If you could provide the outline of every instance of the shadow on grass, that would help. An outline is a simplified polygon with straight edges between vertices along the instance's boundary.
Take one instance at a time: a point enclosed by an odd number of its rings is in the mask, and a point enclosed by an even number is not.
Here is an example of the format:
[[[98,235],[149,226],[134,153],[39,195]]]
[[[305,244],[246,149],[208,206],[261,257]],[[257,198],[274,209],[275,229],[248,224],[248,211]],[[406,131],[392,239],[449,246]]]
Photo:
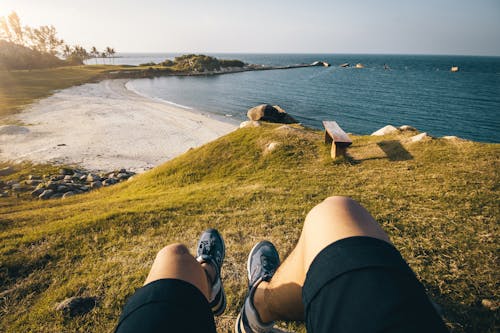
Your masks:
[[[381,141],[376,144],[383,150],[387,157],[391,161],[404,161],[413,159],[413,156],[401,145],[400,141],[394,140],[389,141]]]

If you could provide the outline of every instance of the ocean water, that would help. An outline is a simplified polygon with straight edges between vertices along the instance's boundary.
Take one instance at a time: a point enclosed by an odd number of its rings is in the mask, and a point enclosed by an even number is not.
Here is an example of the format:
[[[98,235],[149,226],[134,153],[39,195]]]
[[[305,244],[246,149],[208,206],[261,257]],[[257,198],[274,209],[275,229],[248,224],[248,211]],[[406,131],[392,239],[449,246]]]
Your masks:
[[[360,134],[368,134],[388,124],[397,126],[410,125],[435,136],[454,135],[475,141],[500,142],[500,57],[393,55],[311,54],[210,54],[224,59],[239,59],[249,63],[271,65],[287,65],[312,62],[320,60],[329,62],[332,66],[241,73],[225,75],[186,77],[165,77],[150,79],[136,79],[129,82],[130,87],[141,94],[200,111],[213,113],[239,121],[246,119],[246,113],[249,108],[262,103],[277,104],[305,125],[321,129],[321,120],[336,120],[345,131]],[[157,62],[178,54],[125,54],[115,63],[136,64],[152,61]],[[346,62],[351,64],[362,63],[366,68],[342,68],[338,66]],[[450,72],[451,66],[459,66],[460,71],[455,73]]]

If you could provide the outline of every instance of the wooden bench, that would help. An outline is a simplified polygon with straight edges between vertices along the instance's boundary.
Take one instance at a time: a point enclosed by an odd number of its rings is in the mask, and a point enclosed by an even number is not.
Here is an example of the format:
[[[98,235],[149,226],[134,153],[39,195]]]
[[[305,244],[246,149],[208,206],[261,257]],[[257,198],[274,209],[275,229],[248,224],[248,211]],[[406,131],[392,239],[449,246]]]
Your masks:
[[[323,121],[323,125],[325,129],[325,143],[332,144],[331,149],[331,157],[334,159],[340,156],[345,156],[348,145],[349,147],[352,143],[352,141],[349,137],[340,127],[335,121]]]

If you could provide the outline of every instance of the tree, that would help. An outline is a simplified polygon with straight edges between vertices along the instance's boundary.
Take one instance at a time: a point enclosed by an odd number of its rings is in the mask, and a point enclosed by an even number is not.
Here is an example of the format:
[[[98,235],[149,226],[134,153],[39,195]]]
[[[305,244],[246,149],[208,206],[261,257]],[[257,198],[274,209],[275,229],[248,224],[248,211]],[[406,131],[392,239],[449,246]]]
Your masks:
[[[107,53],[106,52],[102,52],[101,55],[102,60],[103,58],[103,64],[105,64],[105,58],[107,57]]]
[[[114,65],[114,56],[116,53],[116,52],[114,48],[110,48],[109,53],[111,55],[113,62]]]
[[[63,50],[63,54],[64,58],[68,58],[72,53],[72,50],[70,46],[66,44],[65,46],[64,44]]]
[[[5,17],[0,17],[0,39],[3,39],[7,41],[12,42],[12,34],[10,30],[9,26]]]
[[[16,12],[13,11],[8,17],[8,21],[12,35],[12,42],[21,45],[25,46],[23,31],[19,17]]]
[[[94,46],[91,48],[90,55],[95,58],[96,66],[97,64],[97,57],[99,56],[99,52],[95,46]]]

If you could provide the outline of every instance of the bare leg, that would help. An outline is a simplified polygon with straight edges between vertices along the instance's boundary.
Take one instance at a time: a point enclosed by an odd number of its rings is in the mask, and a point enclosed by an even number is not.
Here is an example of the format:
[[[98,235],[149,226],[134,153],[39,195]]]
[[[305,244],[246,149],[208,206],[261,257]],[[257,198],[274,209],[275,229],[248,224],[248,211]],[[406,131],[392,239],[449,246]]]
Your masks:
[[[211,282],[214,278],[216,274],[215,270],[208,264],[201,264],[190,254],[188,249],[182,244],[172,244],[165,247],[159,251],[144,284],[145,285],[156,280],[170,278],[179,279],[190,283],[199,289],[205,296],[209,300],[211,288]]]
[[[346,197],[329,197],[310,211],[307,216],[297,245],[285,261],[280,266],[270,282],[263,282],[259,284],[253,298],[253,302],[261,320],[266,323],[276,320],[304,320],[304,313],[302,298],[302,290],[308,269],[317,254],[328,245],[338,240],[353,236],[367,236],[377,238],[390,243],[388,236],[368,212],[358,202]]]

